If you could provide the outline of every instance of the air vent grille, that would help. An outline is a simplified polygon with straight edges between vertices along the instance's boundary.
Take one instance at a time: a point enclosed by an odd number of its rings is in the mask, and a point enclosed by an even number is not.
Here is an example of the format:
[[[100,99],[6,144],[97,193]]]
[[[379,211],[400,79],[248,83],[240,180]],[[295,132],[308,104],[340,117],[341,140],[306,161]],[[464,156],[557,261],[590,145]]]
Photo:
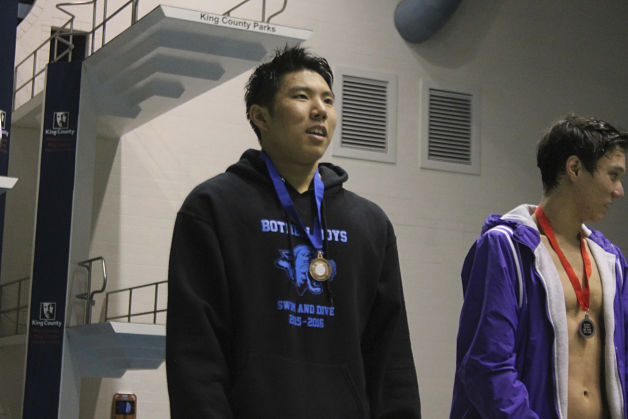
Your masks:
[[[390,163],[394,163],[396,156],[396,122],[397,78],[394,74],[344,67],[335,67],[336,76],[334,90],[337,96],[336,106],[339,116],[337,128],[335,132],[332,147],[334,156]]]
[[[421,147],[420,164],[421,168],[480,175],[480,140],[478,116],[479,106],[479,89],[466,87],[448,85],[434,81],[425,79],[420,82],[422,86],[421,113]]]
[[[386,152],[387,146],[388,96],[387,98],[388,81],[370,79],[354,76],[344,75],[342,87],[342,103],[341,110],[342,114],[341,129],[341,146],[379,152]]]
[[[472,118],[471,95],[436,89],[430,89],[429,98],[428,159],[469,165],[472,163],[471,154]]]

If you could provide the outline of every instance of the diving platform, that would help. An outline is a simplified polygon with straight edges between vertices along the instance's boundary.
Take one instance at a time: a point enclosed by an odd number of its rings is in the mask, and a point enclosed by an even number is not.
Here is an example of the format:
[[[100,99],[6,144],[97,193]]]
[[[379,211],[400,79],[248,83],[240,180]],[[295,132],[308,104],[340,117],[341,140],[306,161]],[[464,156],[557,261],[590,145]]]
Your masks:
[[[121,377],[127,370],[136,369],[157,369],[165,359],[165,325],[116,322],[105,322],[67,328],[72,357],[75,363],[74,367],[82,377]]]
[[[176,107],[253,68],[276,50],[287,45],[296,45],[306,40],[311,34],[309,30],[289,27],[206,12],[160,5],[111,40],[84,60],[83,77],[87,77],[90,91],[97,117],[97,136],[117,138]],[[43,95],[39,94],[15,110],[13,123],[17,126],[40,128]]]
[[[16,183],[18,179],[14,177],[2,176],[0,176],[0,195],[4,194],[6,191],[12,189],[13,187]]]

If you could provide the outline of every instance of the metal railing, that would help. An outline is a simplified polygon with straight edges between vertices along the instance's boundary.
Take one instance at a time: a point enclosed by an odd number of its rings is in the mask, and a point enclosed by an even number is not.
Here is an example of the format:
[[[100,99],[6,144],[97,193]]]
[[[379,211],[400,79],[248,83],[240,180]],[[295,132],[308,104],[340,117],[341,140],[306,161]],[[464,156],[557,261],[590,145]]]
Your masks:
[[[106,293],[105,310],[105,321],[125,319],[130,323],[133,317],[152,315],[153,317],[153,324],[157,324],[157,314],[167,312],[167,308],[160,309],[158,308],[159,296],[159,286],[168,282],[167,280],[157,282],[118,290]],[[154,292],[153,309],[151,310],[139,312],[133,312],[133,292],[144,288],[148,288],[150,287],[154,287]],[[109,316],[109,308],[110,296],[116,294],[121,294],[123,293],[128,293],[128,308],[126,313],[121,315]]]
[[[283,12],[286,8],[288,0],[284,0],[282,6],[279,10],[272,14],[266,19],[266,0],[262,0],[262,4],[261,19],[262,22],[270,22],[270,20]],[[224,13],[222,15],[230,16],[231,12],[237,9],[245,4],[250,2],[252,0],[244,0]]]
[[[92,308],[94,305],[94,295],[105,292],[107,284],[106,263],[103,257],[94,258],[79,262],[78,265],[86,269],[88,273],[87,282],[87,292],[75,296],[78,298],[86,301],[85,306],[85,324],[91,324],[91,318]],[[101,264],[103,276],[103,281],[102,286],[99,290],[91,291],[92,281],[92,264],[97,261],[101,261]]]
[[[15,313],[14,327],[10,327],[14,332],[11,334],[16,335],[20,334],[20,326],[24,326],[24,334],[26,330],[26,324],[28,313],[24,316],[24,322],[20,325],[20,312],[23,310],[28,310],[28,303],[22,303],[22,290],[28,290],[28,281],[30,281],[30,277],[26,277],[0,284],[0,319],[3,323],[7,317],[9,321],[12,324],[11,313]],[[12,305],[7,308],[2,306],[3,296],[10,287],[17,287],[16,297],[14,306]]]
[[[81,35],[89,35],[91,39],[90,47],[85,56],[89,56],[97,50],[96,41],[96,32],[101,30],[100,48],[106,44],[106,35],[107,23],[129,6],[131,7],[131,21],[129,27],[137,21],[139,0],[129,0],[112,13],[107,16],[107,8],[108,0],[102,0],[102,21],[97,24],[98,6],[98,0],[77,0],[57,4],[55,7],[70,18],[31,53],[14,66],[13,111],[17,105],[16,96],[23,90],[30,87],[30,94],[26,101],[32,99],[39,91],[36,85],[38,79],[45,73],[46,65],[50,62],[57,62],[66,57],[71,60],[74,47],[73,37],[78,33],[74,29],[74,23],[76,16],[64,8],[70,6],[79,6],[92,5],[92,19],[91,30],[87,32],[81,32]],[[262,0],[261,15],[261,22],[268,22],[286,9],[288,0],[284,0],[281,8],[277,11],[266,17],[266,0]],[[29,76],[25,81],[18,85],[21,68],[32,62]],[[40,60],[42,49],[49,46],[54,41],[52,60],[48,56],[44,60]],[[235,6],[222,14],[229,17],[233,11],[252,0],[243,0]],[[64,50],[59,54],[59,44],[65,46]]]
[[[102,30],[100,48],[106,43],[106,24],[130,5],[131,9],[131,21],[130,26],[137,21],[137,11],[139,0],[129,0],[112,13],[107,16],[107,0],[102,0],[102,21],[97,24],[97,18],[98,0],[78,0],[70,2],[56,4],[56,8],[70,17],[63,25],[55,30],[52,35],[40,44],[33,52],[17,63],[14,69],[14,78],[13,101],[14,111],[17,104],[16,99],[19,92],[30,86],[30,101],[36,94],[36,83],[39,77],[45,73],[46,65],[50,62],[57,62],[66,57],[71,60],[74,45],[73,38],[75,34],[74,25],[75,15],[64,8],[68,6],[75,6],[92,5],[92,29],[87,33],[91,38],[90,47],[86,54],[87,57],[96,51],[96,31]],[[31,75],[23,83],[18,85],[20,71],[27,63],[32,63]],[[42,52],[47,52],[52,41],[54,42],[52,61],[49,56],[43,60],[39,59],[43,48],[49,47]],[[59,54],[59,44],[65,45],[66,49]],[[68,39],[64,39],[67,35]]]

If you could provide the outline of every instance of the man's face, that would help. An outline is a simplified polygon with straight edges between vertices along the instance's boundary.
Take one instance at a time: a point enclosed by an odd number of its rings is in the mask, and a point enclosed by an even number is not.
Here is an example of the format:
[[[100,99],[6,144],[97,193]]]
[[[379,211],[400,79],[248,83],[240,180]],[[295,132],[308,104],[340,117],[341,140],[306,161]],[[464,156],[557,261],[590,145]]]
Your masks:
[[[67,113],[63,112],[57,112],[56,114],[55,112],[56,123],[56,127],[59,128],[63,128],[67,127],[67,117],[68,117]]]
[[[264,150],[276,160],[281,162],[306,165],[315,164],[323,155],[330,143],[337,121],[337,115],[334,105],[334,96],[326,82],[318,73],[308,70],[304,70],[285,74],[282,78],[279,90],[276,94],[271,109],[267,109],[266,116],[267,120],[262,133],[261,143]]]
[[[626,169],[626,153],[618,147],[598,160],[596,170],[591,174],[585,170],[582,178],[578,186],[580,190],[583,201],[581,206],[582,216],[582,220],[593,221],[599,221],[603,219],[609,207],[614,200],[624,196],[624,191],[622,183],[622,178]]]

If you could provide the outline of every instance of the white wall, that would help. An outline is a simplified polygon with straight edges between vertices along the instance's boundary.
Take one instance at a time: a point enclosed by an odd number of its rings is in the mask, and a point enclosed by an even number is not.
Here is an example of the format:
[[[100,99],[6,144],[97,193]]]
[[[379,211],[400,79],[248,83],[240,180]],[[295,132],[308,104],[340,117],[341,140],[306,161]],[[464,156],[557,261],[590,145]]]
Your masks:
[[[457,322],[462,299],[459,272],[466,251],[479,232],[484,218],[491,212],[503,213],[521,202],[536,203],[540,198],[540,177],[535,166],[535,144],[545,127],[554,119],[571,112],[597,116],[628,128],[627,78],[625,74],[627,41],[624,28],[628,13],[624,0],[607,1],[602,7],[588,0],[505,2],[494,0],[463,1],[448,24],[429,41],[416,46],[403,41],[394,28],[393,13],[398,0],[290,0],[286,11],[274,20],[276,24],[313,29],[313,34],[306,44],[333,64],[396,74],[399,81],[396,165],[326,156],[349,171],[348,188],[379,203],[393,220],[398,238],[402,270],[424,418],[442,418],[448,415],[454,371]],[[111,290],[166,279],[171,231],[176,211],[191,187],[220,172],[237,159],[243,150],[258,144],[244,117],[243,88],[248,74],[236,78],[124,136],[118,141],[100,139],[97,148],[92,255],[106,257]],[[474,176],[420,169],[419,85],[423,78],[480,89],[481,176]],[[119,379],[88,379],[83,384],[81,417],[101,417],[109,408],[114,391],[137,391],[141,418],[165,418],[167,405],[164,368],[154,371],[132,372]],[[627,208],[625,202],[613,209],[601,228],[628,253],[628,227],[621,219]],[[209,2],[198,0],[180,0],[176,6],[221,13],[236,1]],[[259,12],[251,9],[236,16],[257,18]],[[154,2],[140,0],[141,10],[148,11]],[[93,312],[96,319],[103,314],[100,301]],[[267,1],[271,9],[282,2]]]
[[[18,418],[22,407],[22,389],[21,385],[24,365],[26,356],[22,342],[24,339],[20,337],[16,339],[10,338],[4,338],[3,341],[8,341],[11,343],[0,346],[0,369],[2,372],[2,378],[0,381],[0,418],[5,419],[9,419]]]

